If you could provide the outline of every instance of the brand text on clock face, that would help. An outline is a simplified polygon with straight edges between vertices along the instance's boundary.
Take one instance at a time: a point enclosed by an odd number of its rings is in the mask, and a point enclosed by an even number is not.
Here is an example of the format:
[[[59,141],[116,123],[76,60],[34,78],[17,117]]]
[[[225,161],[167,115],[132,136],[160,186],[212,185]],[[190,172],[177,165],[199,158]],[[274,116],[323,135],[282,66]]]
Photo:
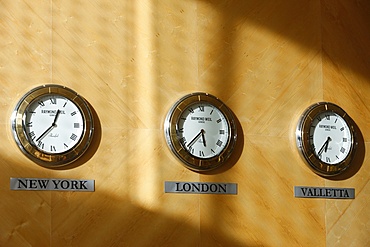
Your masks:
[[[207,121],[212,122],[212,118],[208,117],[191,117],[191,120],[194,121],[198,121],[198,123],[205,123]]]
[[[57,112],[57,110],[41,110],[41,113],[44,114],[50,114],[50,116],[55,116]],[[58,114],[66,114],[64,110],[60,110],[60,113]]]

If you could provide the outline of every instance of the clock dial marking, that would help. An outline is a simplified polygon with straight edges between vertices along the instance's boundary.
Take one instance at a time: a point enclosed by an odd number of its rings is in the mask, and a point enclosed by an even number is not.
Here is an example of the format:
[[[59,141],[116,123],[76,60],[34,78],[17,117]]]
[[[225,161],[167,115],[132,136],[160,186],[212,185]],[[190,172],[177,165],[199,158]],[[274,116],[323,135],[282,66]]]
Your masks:
[[[51,97],[50,100],[51,104],[56,104],[56,98],[55,97]]]

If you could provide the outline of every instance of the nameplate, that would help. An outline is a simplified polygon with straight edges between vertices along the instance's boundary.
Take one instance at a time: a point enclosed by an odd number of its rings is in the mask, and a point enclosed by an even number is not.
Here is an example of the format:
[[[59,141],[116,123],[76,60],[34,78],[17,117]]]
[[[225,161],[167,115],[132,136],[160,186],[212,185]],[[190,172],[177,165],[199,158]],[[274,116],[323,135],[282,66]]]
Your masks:
[[[294,195],[295,197],[308,198],[317,198],[338,199],[354,199],[355,197],[355,189],[353,188],[343,188],[321,187],[313,187],[295,186],[294,189]]]
[[[174,193],[207,194],[237,194],[237,184],[233,183],[224,183],[202,182],[183,182],[169,181],[165,181],[165,193]]]
[[[95,190],[95,180],[89,180],[67,179],[62,179],[40,178],[10,178],[10,190],[20,190],[43,191],[71,191],[90,192]]]

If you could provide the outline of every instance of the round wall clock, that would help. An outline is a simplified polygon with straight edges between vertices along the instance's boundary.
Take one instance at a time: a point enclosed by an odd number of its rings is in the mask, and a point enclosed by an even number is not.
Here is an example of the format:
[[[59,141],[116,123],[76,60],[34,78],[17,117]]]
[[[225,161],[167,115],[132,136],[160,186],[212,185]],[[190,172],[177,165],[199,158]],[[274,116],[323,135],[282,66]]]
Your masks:
[[[92,139],[94,128],[92,114],[88,104],[82,97],[72,90],[62,86],[56,85],[45,85],[34,88],[23,96],[15,107],[11,118],[12,130],[15,141],[22,152],[33,161],[40,165],[47,167],[55,167],[69,164],[79,158],[87,149]]]
[[[296,139],[298,148],[302,156],[310,168],[316,173],[323,176],[334,176],[339,174],[348,168],[353,160],[357,144],[356,139],[356,135],[353,121],[343,109],[333,103],[325,102],[319,102],[307,108],[301,117],[297,126],[296,133]]]
[[[178,100],[172,107],[168,113],[165,120],[164,127],[165,135],[167,143],[171,150],[182,162],[187,168],[197,171],[206,171],[214,169],[222,165],[230,156],[236,143],[237,135],[233,114],[223,102],[217,98],[209,94],[203,93],[193,93],[185,96]]]

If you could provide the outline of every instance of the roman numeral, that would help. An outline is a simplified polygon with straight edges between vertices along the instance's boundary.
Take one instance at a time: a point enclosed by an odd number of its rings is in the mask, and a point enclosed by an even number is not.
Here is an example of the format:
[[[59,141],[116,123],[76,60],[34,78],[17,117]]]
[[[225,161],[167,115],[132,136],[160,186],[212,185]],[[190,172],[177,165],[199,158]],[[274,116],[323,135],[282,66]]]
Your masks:
[[[223,120],[219,119],[215,122],[219,123]]]
[[[221,135],[225,134],[225,130],[219,130],[219,134],[223,134]]]
[[[341,130],[339,131],[343,131],[344,129],[344,127],[343,127],[339,129]]]
[[[220,148],[223,142],[219,140],[216,142],[217,147],[218,145]]]
[[[44,149],[44,143],[41,142],[43,141],[39,141],[37,145],[39,148]]]
[[[190,113],[194,113],[194,112],[193,108],[189,108],[188,110]]]
[[[182,137],[179,141],[181,142],[179,143],[183,143],[181,144],[185,146],[187,142],[185,138],[186,137]]]
[[[29,138],[30,136],[31,140],[34,140],[35,139],[35,135],[34,131],[33,131],[29,133]]]
[[[73,134],[72,134],[70,138],[71,140],[76,141],[77,137],[77,135]]]
[[[200,112],[204,112],[204,106],[199,106],[199,110]]]
[[[68,148],[68,145],[65,143],[64,142],[64,147],[67,148]]]
[[[32,122],[28,122],[30,123],[26,123],[26,127],[29,127],[27,128],[32,127]]]
[[[56,99],[57,98],[54,97],[50,98],[51,104],[56,104]]]
[[[45,105],[43,101],[39,101],[38,104],[42,106],[46,106]]]
[[[75,110],[74,112],[71,113],[71,116],[73,116],[77,114]]]
[[[204,152],[200,150],[199,152],[199,156],[205,157],[204,156]]]
[[[341,147],[340,152],[344,153],[346,150],[344,147]]]
[[[214,110],[212,109],[210,113],[211,116]]]
[[[347,142],[347,138],[343,138],[343,142]]]
[[[51,153],[52,151],[56,151],[56,150],[55,146],[51,145],[50,148]]]
[[[326,120],[330,120],[330,115],[325,115]]]
[[[330,158],[328,157],[326,157],[326,162],[329,163],[330,162]]]

